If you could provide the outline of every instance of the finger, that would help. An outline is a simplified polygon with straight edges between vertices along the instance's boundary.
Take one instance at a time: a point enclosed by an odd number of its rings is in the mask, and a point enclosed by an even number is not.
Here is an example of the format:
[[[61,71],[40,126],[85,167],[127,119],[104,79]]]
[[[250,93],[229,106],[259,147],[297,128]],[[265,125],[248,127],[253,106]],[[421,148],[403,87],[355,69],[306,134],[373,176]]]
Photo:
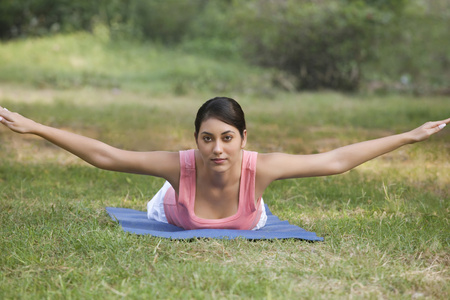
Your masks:
[[[450,123],[450,118],[445,120],[434,122],[438,125],[434,125],[438,128],[438,130],[444,129],[442,128],[446,127],[446,125]]]
[[[0,118],[1,116],[4,121],[12,121],[13,113],[8,110],[9,109],[3,108],[0,107]]]
[[[435,133],[440,131],[444,129],[446,127],[449,120],[445,120],[445,121],[434,122],[436,123],[432,128],[432,130],[433,128]]]
[[[7,109],[3,107],[0,107],[0,124],[2,124],[8,127],[10,127],[13,121],[12,119],[13,117],[12,113]]]
[[[0,116],[0,124],[2,124],[6,126],[9,126],[11,124],[10,120],[9,122],[6,118]]]
[[[8,109],[1,107],[0,108],[0,115],[1,113],[4,117],[4,115],[10,112]]]
[[[431,121],[424,124],[427,125],[429,126],[427,127],[433,128],[438,126],[442,124],[449,124],[450,122],[450,118],[448,119],[437,121]]]
[[[9,111],[5,108],[0,107],[0,123],[4,123],[3,122],[1,122],[5,120],[6,122],[5,117],[4,113]]]

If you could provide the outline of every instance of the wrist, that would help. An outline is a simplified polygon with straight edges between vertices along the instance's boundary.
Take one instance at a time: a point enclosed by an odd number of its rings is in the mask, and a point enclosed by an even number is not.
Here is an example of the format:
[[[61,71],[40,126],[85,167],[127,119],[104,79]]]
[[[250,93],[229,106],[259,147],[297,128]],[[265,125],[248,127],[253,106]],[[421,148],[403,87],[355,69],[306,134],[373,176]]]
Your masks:
[[[33,122],[32,126],[30,126],[30,130],[26,133],[34,134],[35,135],[42,136],[42,135],[45,131],[45,127],[48,127],[44,125],[36,122],[35,121],[31,121]]]
[[[413,135],[411,131],[407,132],[400,134],[402,143],[403,145],[412,144],[417,142],[420,141],[416,139],[414,135]]]

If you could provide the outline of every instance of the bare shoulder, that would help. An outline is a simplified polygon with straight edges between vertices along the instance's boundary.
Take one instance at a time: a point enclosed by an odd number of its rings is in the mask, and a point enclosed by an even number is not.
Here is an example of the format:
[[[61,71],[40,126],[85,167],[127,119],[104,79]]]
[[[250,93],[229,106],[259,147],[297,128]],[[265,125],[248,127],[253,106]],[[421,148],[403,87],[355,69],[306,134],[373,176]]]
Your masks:
[[[256,165],[256,175],[257,181],[262,183],[262,185],[267,186],[273,181],[279,179],[282,173],[279,168],[279,164],[282,159],[284,155],[283,153],[259,153]]]
[[[260,178],[265,178],[263,179],[272,181],[283,178],[284,171],[284,167],[286,163],[293,160],[295,156],[283,153],[262,153],[258,154],[257,165],[257,173]]]

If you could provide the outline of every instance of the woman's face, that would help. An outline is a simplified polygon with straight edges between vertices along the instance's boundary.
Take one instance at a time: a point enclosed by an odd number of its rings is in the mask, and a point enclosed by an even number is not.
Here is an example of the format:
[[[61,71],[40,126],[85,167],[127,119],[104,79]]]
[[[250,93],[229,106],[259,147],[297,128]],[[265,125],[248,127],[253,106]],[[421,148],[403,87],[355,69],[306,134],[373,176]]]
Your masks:
[[[245,146],[247,137],[245,129],[242,138],[237,128],[221,121],[215,118],[210,118],[202,122],[198,135],[196,133],[196,142],[205,166],[208,166],[219,171],[225,171],[237,163],[241,164],[241,151]]]

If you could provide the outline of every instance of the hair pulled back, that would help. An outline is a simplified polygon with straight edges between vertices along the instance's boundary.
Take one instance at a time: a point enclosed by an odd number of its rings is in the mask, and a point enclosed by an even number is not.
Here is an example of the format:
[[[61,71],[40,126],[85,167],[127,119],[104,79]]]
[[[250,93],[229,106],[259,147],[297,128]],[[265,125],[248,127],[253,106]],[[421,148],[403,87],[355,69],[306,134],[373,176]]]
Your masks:
[[[239,130],[241,137],[244,137],[244,130],[246,129],[246,125],[244,113],[240,105],[233,99],[226,97],[216,97],[206,101],[199,109],[195,121],[195,132],[198,136],[201,124],[208,119],[215,118],[223,122],[233,126]]]

